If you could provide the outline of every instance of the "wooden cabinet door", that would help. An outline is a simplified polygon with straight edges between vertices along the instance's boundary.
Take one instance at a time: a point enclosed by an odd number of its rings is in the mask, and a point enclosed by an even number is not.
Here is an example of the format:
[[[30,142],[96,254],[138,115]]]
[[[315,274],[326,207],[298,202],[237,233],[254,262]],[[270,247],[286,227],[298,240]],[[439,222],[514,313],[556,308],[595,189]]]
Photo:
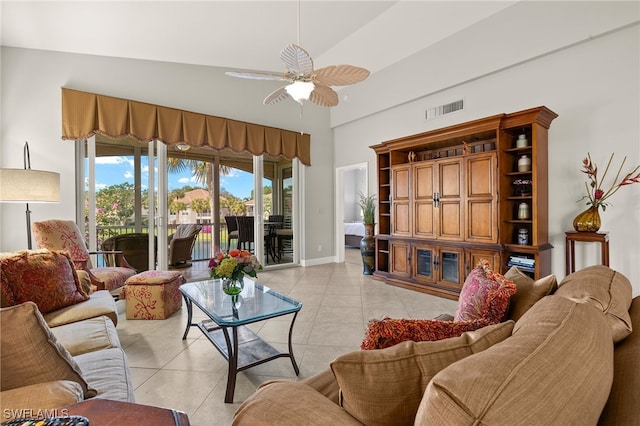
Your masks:
[[[435,269],[436,269],[437,284],[443,287],[447,287],[458,291],[461,289],[465,279],[464,270],[464,256],[462,248],[440,248],[437,253]]]
[[[437,262],[435,261],[437,253],[433,246],[426,244],[414,244],[412,247],[412,278],[419,282],[428,283],[434,283],[436,279],[435,266]]]
[[[394,241],[389,244],[390,253],[389,272],[393,275],[399,277],[409,278],[411,274],[410,249],[410,245],[408,242],[400,241]]]
[[[411,197],[410,191],[411,173],[409,165],[404,165],[392,168],[391,190],[392,194],[392,234],[399,236],[411,236]]]
[[[437,211],[434,208],[435,179],[434,170],[434,162],[431,162],[423,164],[415,165],[412,170],[413,178],[413,236],[424,238],[436,238],[435,228]]]
[[[500,273],[504,272],[502,270],[500,258],[500,252],[497,251],[487,250],[470,249],[465,251],[465,279],[470,273],[477,265],[481,260],[487,260],[491,269],[496,272]]]
[[[462,201],[462,188],[463,178],[462,159],[453,159],[441,160],[436,163],[437,171],[437,197],[440,199],[436,201],[437,211],[437,222],[436,230],[438,239],[456,241],[460,241],[464,239],[463,231],[464,221],[464,213]]]
[[[465,187],[466,209],[465,220],[465,241],[485,243],[498,243],[497,185],[496,181],[497,163],[497,157],[495,152],[483,154],[465,158],[466,183]]]

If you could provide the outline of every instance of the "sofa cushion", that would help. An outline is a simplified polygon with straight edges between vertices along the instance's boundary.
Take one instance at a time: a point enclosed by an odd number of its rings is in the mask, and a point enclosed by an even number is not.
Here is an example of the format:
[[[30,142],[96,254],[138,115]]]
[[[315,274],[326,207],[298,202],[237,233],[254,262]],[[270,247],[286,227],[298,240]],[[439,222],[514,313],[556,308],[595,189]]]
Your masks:
[[[339,404],[339,393],[340,391],[339,386],[331,369],[327,367],[324,371],[302,380],[300,382],[312,388],[337,405]]]
[[[73,356],[104,349],[120,347],[120,341],[115,327],[112,321],[105,316],[101,316],[52,328],[51,330],[58,340],[69,352]]]
[[[88,296],[83,290],[71,260],[66,253],[55,251],[20,251],[11,256],[0,258],[0,269],[2,273],[0,277],[3,293],[8,296],[10,300],[9,304],[18,304],[32,300],[43,314],[87,300]]]
[[[505,278],[514,282],[516,286],[516,292],[511,297],[508,311],[507,318],[516,321],[529,309],[538,301],[544,297],[553,293],[557,288],[557,281],[555,275],[551,275],[535,280],[514,266],[509,269],[505,274]]]
[[[263,384],[257,391],[241,404],[235,414],[232,425],[269,426],[314,425],[345,425],[362,426],[360,422],[354,419],[336,405],[316,391],[302,383],[290,381],[272,381]]]
[[[615,346],[614,351],[614,381],[607,403],[600,417],[599,426],[636,425],[640,424],[640,417],[637,412],[640,405],[640,365],[639,359],[640,351],[640,295],[633,299],[629,312],[635,331]]]
[[[611,328],[614,342],[619,342],[632,332],[632,325],[629,313],[632,297],[632,288],[628,279],[623,275],[606,266],[598,265],[588,267],[569,275],[562,280],[555,294],[573,300],[587,302],[592,304],[604,313]]]
[[[0,338],[2,374],[0,378],[2,390],[17,388],[23,386],[59,380],[70,380],[78,383],[82,386],[85,399],[96,395],[96,391],[88,386],[82,375],[82,371],[66,349],[59,343],[46,324],[36,306],[33,302],[26,302],[22,304],[0,310],[0,325],[1,329]]]
[[[107,316],[116,326],[118,319],[117,307],[111,294],[105,290],[101,290],[90,294],[89,299],[86,301],[45,314],[43,316],[45,320],[50,327],[54,327],[87,319],[102,316]]]
[[[438,320],[416,319],[393,319],[388,317],[381,320],[370,320],[368,324],[365,336],[361,345],[361,349],[366,350],[387,348],[406,341],[412,341],[416,342],[425,341],[434,341],[462,335],[462,333],[479,329],[491,324],[486,320],[482,319],[455,322]]]
[[[459,297],[458,306],[454,317],[454,321],[464,321],[484,319],[491,323],[496,323],[502,321],[506,314],[509,304],[509,300],[516,290],[515,284],[500,274],[491,270],[488,261],[483,259],[478,264],[471,272],[465,281]]]
[[[83,391],[81,386],[77,382],[66,380],[58,380],[49,382],[34,384],[9,390],[5,390],[1,392],[0,404],[2,412],[2,422],[15,418],[33,417],[48,417],[53,409],[69,405],[83,401]]]
[[[438,341],[422,342],[405,342],[389,348],[380,350],[352,352],[339,357],[330,364],[340,388],[341,396],[341,404],[348,413],[364,424],[389,425],[411,425],[427,384],[436,373],[453,363],[468,356],[486,349],[510,336],[514,323],[509,321],[462,334],[462,336]]]
[[[482,352],[458,361],[438,373],[428,385],[416,416],[416,425],[470,424],[485,425],[580,425],[595,424],[607,400],[613,377],[613,346],[611,342],[611,332],[601,312],[589,304],[575,302],[559,296],[547,296],[537,303],[516,323],[511,337]]]
[[[86,353],[73,357],[82,370],[85,378],[92,388],[96,389],[98,398],[129,402],[134,402],[134,395],[128,363],[125,353],[121,348],[110,348]]]

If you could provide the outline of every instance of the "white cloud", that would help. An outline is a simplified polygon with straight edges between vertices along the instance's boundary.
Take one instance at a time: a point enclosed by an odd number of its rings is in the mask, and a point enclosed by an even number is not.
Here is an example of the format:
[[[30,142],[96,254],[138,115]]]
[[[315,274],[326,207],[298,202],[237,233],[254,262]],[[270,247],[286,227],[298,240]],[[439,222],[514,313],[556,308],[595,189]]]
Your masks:
[[[130,171],[126,171],[124,174],[124,178],[127,179],[132,179],[134,177],[132,173]]]
[[[115,156],[111,157],[98,157],[95,159],[95,163],[98,164],[128,164],[132,166],[132,162],[127,157],[121,156]]]
[[[184,184],[186,184],[192,181],[192,179],[184,177],[185,178],[182,178],[178,179],[178,182]]]
[[[95,190],[98,191],[103,189],[107,187],[109,185],[105,184],[97,183],[95,185]]]

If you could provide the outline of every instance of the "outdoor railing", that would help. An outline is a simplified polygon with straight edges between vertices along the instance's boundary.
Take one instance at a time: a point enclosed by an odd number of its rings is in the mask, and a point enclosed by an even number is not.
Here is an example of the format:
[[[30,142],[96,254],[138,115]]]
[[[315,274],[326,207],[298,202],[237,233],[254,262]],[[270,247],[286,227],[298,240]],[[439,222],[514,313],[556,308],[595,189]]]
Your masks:
[[[207,260],[211,258],[212,233],[213,224],[205,222],[201,223],[203,228],[198,234],[192,250],[192,258],[194,261],[203,260]],[[102,242],[114,236],[131,233],[136,233],[134,225],[126,226],[98,226],[96,229],[96,240],[98,249],[101,246]],[[223,220],[220,224],[220,243],[221,249],[226,251],[227,233],[228,233],[226,224]],[[168,225],[168,236],[174,233],[178,225]],[[141,230],[142,233],[148,233],[148,228],[144,226]],[[99,259],[99,263],[102,261]]]

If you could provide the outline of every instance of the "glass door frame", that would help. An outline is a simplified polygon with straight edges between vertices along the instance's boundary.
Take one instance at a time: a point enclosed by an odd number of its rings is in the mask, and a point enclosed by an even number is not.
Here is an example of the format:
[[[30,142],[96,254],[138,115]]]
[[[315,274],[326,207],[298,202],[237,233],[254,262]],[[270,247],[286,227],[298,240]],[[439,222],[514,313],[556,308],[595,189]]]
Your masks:
[[[167,199],[168,187],[167,145],[159,141],[150,141],[148,145],[148,163],[149,167],[148,180],[149,231],[155,230],[157,237],[157,260],[152,256],[156,251],[154,238],[149,238],[149,261],[150,269],[168,270],[168,203]],[[93,136],[87,139],[76,140],[76,222],[83,230],[85,221],[85,197],[88,202],[88,220],[89,250],[96,251],[97,232],[96,215],[96,192],[95,188],[96,170],[96,138]],[[300,262],[301,235],[299,226],[301,191],[303,176],[299,160],[295,157],[288,166],[278,166],[277,174],[272,185],[272,208],[274,208],[273,192],[279,193],[282,198],[282,187],[275,191],[275,182],[281,183],[284,168],[291,167],[293,183],[292,198],[291,227],[293,232],[292,253],[292,262],[272,265],[261,262],[265,268],[272,268],[298,266]],[[264,259],[264,222],[263,187],[264,169],[263,156],[253,156],[254,194],[254,234],[255,238],[254,245],[255,254],[258,259]],[[141,181],[140,164],[141,154],[138,149],[134,157],[136,186],[140,188]],[[85,172],[87,172],[87,189],[85,194]],[[283,209],[282,200],[278,199],[279,208]],[[140,196],[137,196],[136,204],[141,204]],[[83,167],[87,159],[87,170]],[[218,181],[214,175],[214,183]],[[219,164],[219,159],[217,159],[215,164]]]

